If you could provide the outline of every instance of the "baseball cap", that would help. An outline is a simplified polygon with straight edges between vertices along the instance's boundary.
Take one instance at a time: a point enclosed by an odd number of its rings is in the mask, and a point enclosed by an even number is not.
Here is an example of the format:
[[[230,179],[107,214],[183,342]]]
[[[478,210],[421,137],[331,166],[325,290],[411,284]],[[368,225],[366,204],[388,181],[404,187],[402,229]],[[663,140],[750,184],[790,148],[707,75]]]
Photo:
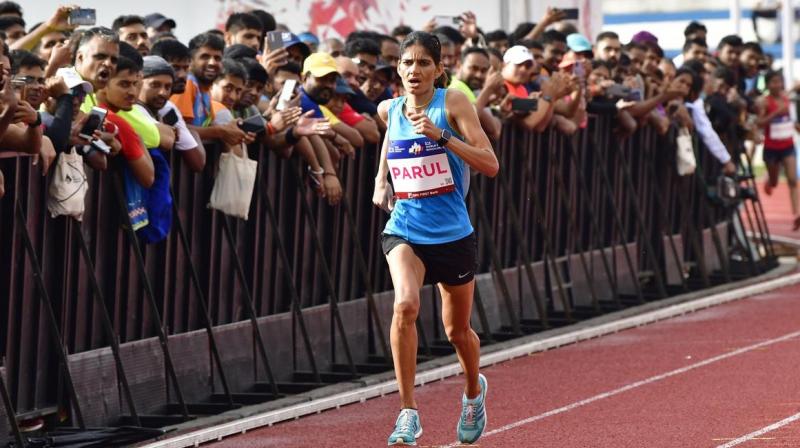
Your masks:
[[[577,53],[592,51],[592,46],[590,41],[584,36],[578,33],[574,33],[567,36],[567,44],[569,48],[573,51]]]
[[[304,57],[308,57],[311,53],[311,49],[294,34],[289,32],[282,32],[281,35],[283,42],[284,48],[288,48],[293,46],[298,45],[303,53]]]
[[[515,45],[508,49],[505,53],[503,57],[504,63],[518,65],[523,63],[527,61],[533,61],[533,57],[529,50],[525,47],[521,45]]]
[[[303,32],[298,35],[298,40],[304,43],[309,43],[317,45],[319,44],[319,39],[313,34],[309,32]]]
[[[154,13],[148,15],[144,17],[144,22],[146,27],[160,28],[161,26],[166,25],[172,28],[176,28],[176,22],[172,19],[168,18],[163,15],[159,13]]]
[[[336,83],[335,89],[334,90],[336,94],[354,95],[355,93],[345,80],[341,77],[338,77]]]
[[[338,73],[336,62],[330,54],[326,53],[314,53],[306,58],[303,65],[303,73],[310,73],[315,77],[320,77],[325,76],[331,73]]]
[[[76,87],[81,86],[86,94],[89,94],[93,92],[93,87],[90,82],[84,80],[73,67],[62,67],[57,70],[56,76],[61,77],[65,82],[68,88],[72,89]]]

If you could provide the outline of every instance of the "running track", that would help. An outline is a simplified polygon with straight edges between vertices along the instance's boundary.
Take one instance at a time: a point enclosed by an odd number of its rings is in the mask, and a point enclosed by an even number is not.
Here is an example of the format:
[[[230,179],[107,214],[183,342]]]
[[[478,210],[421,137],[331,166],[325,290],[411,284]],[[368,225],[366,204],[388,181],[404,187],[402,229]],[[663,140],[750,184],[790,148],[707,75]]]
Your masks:
[[[800,284],[665,321],[496,365],[483,370],[489,380],[488,415],[490,424],[478,447],[708,447],[731,446],[760,447],[800,447]],[[391,395],[222,440],[212,447],[383,447],[397,414],[397,394]],[[424,432],[418,446],[439,447],[454,444],[463,378],[459,376],[416,388]],[[778,234],[793,237],[789,225],[788,201],[785,186],[764,202],[772,228]]]

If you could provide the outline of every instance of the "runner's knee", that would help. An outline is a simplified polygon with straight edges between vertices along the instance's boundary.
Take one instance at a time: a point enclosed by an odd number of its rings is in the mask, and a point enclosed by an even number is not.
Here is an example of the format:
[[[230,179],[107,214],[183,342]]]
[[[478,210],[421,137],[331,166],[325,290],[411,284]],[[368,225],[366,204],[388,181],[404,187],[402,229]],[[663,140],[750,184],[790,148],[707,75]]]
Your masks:
[[[446,333],[448,340],[452,345],[457,346],[464,344],[468,342],[471,335],[470,326],[464,327],[450,327],[446,328]]]
[[[415,322],[419,312],[419,294],[407,293],[403,294],[399,293],[397,294],[394,306],[394,313],[395,317],[400,319],[400,322],[413,324]]]

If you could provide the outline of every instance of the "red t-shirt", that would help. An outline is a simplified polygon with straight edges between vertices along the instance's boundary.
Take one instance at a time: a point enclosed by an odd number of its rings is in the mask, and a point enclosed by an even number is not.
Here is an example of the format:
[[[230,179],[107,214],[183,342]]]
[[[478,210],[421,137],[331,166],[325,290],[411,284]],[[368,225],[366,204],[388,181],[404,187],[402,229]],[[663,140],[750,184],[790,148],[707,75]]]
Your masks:
[[[522,98],[526,98],[530,95],[527,89],[523,84],[516,85],[506,80],[504,82],[509,94],[515,97]]]
[[[121,117],[113,112],[107,105],[99,105],[103,108],[108,110],[106,117],[106,122],[115,125],[118,130],[116,138],[120,141],[122,148],[120,152],[128,161],[136,160],[144,155],[145,149],[141,139],[130,124]],[[106,132],[113,132],[113,129],[106,128]]]
[[[348,104],[344,102],[344,106],[341,113],[337,115],[340,120],[346,124],[351,127],[356,125],[365,119],[362,115],[358,113]]]

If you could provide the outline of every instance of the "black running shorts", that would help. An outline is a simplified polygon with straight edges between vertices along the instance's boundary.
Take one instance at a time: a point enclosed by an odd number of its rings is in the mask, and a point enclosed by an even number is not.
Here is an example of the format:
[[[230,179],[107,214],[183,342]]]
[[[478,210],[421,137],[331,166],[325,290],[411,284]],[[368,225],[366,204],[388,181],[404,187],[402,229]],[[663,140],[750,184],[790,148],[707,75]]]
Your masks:
[[[477,242],[476,237],[474,233],[464,238],[453,242],[438,244],[415,244],[395,235],[385,234],[381,235],[383,254],[388,255],[391,250],[402,244],[409,245],[425,267],[425,284],[442,283],[446,285],[455,286],[468,283],[473,280],[477,266]]]

